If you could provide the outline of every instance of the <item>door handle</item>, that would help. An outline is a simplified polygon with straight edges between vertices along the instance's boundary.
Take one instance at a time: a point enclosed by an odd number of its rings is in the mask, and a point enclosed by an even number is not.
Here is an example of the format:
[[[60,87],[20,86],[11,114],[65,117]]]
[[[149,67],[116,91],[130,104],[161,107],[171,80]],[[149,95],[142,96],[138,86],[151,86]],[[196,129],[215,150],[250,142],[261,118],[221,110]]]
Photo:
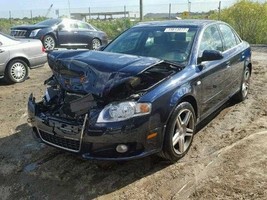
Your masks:
[[[0,53],[6,52],[4,50],[0,49]]]

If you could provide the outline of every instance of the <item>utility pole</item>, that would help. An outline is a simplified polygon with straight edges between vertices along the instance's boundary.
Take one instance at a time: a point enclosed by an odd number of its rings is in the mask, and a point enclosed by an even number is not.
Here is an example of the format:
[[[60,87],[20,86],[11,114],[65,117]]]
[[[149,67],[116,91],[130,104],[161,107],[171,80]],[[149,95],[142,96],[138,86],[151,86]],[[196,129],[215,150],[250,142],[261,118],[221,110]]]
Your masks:
[[[191,2],[188,0],[188,13],[190,16],[191,8]]]
[[[31,20],[32,24],[33,22],[33,17],[32,10],[30,10]]]
[[[218,14],[218,18],[220,21],[221,8],[221,1],[219,1],[219,4],[218,11],[219,9]]]
[[[69,18],[71,18],[70,3],[70,0],[68,0],[68,4],[69,14]]]
[[[140,0],[140,21],[143,21],[143,0]]]
[[[12,18],[11,11],[9,11],[9,16],[10,24],[12,24]]]
[[[51,4],[46,13],[45,16],[47,18],[52,9],[53,5],[54,4]]]
[[[89,6],[88,10],[89,12],[89,20],[91,20],[91,10]]]
[[[169,4],[169,19],[171,19],[171,4]]]

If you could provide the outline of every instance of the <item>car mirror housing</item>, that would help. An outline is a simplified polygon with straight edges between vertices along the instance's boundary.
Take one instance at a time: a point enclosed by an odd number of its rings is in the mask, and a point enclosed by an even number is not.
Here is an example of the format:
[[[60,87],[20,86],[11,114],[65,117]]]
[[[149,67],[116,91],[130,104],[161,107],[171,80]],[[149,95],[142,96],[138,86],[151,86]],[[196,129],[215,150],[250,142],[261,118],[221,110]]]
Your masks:
[[[204,50],[202,56],[198,58],[198,63],[200,63],[206,61],[210,61],[219,60],[223,58],[223,56],[221,52],[216,50]]]
[[[95,50],[99,51],[103,51],[107,45],[103,45],[101,46]]]

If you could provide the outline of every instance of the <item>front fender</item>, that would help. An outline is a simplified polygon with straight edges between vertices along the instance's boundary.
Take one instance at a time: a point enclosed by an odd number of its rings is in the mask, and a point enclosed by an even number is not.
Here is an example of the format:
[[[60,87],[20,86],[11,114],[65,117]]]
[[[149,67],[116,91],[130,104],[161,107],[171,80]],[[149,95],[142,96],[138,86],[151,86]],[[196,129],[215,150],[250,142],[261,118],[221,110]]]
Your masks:
[[[174,91],[173,95],[171,97],[170,102],[170,106],[174,108],[179,104],[177,103],[180,103],[182,98],[193,93],[193,89],[191,85],[188,83],[186,83],[182,85],[175,91]]]

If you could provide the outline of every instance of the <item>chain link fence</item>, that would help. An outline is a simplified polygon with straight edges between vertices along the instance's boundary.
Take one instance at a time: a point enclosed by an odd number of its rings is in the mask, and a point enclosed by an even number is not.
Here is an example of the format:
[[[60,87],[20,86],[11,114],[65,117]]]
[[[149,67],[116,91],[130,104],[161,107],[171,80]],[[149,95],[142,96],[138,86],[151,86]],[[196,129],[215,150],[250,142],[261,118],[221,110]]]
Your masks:
[[[59,9],[52,6],[47,9],[23,10],[19,10],[1,11],[0,18],[13,19],[21,19],[25,18],[32,19],[36,17],[40,17],[55,18],[60,17],[83,18],[85,17],[93,19],[105,19],[126,17],[135,19],[139,19],[140,15],[140,9],[139,5],[133,6],[117,6],[99,7],[95,7],[71,8],[73,7],[68,8],[66,4],[66,8],[62,9]],[[146,5],[144,2],[143,8],[144,18],[149,18],[155,16],[166,18],[171,18],[175,16],[189,15],[191,13],[203,13],[216,10],[217,11],[224,8],[232,5],[236,0],[227,0],[225,1],[220,1],[192,2],[188,1],[188,3],[162,4],[150,5]]]

